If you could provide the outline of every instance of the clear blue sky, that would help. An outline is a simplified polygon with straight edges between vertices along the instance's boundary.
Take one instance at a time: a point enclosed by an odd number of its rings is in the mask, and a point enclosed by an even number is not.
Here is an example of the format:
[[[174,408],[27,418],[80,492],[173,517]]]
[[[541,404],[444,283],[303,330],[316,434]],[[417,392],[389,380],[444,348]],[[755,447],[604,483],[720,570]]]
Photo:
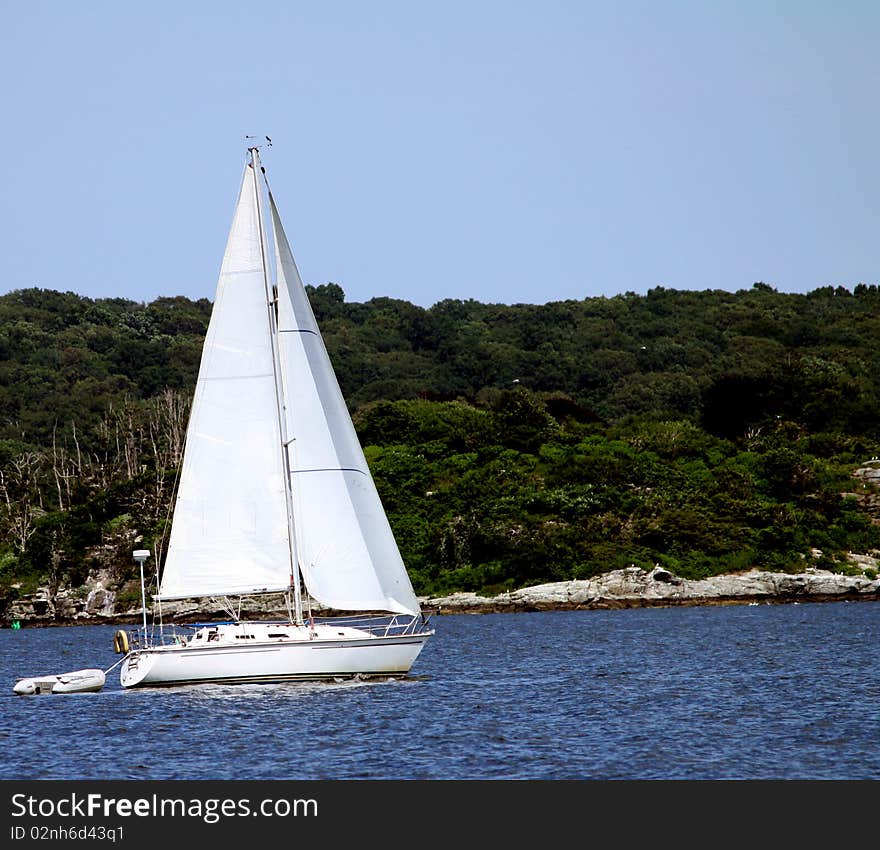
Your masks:
[[[350,302],[391,295],[426,307],[447,298],[509,303],[543,303],[651,288],[743,290],[760,279],[785,292],[880,282],[880,108],[880,3],[854,0],[656,0],[506,0],[259,2],[0,0],[4,187],[0,209],[1,292],[32,286],[141,301],[172,295],[212,298],[245,155],[245,134],[273,137],[263,159],[305,282],[340,284]]]

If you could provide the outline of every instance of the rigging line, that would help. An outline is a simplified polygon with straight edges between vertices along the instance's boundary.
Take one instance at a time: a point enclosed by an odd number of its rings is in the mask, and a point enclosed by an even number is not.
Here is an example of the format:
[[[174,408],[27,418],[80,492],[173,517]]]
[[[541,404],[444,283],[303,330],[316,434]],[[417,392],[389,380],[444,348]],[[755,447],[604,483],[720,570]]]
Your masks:
[[[125,661],[129,654],[126,654],[104,671],[105,675],[110,672],[116,667],[124,661]]]

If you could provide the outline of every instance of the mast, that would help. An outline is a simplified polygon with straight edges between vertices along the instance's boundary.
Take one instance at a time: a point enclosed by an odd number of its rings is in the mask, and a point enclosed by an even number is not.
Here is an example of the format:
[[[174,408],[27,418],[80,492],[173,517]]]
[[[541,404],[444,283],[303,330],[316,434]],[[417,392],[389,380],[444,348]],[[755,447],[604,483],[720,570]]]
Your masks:
[[[284,395],[278,339],[277,304],[277,291],[270,282],[268,254],[263,218],[262,197],[259,175],[262,170],[259,157],[259,148],[255,146],[249,149],[260,241],[263,263],[263,272],[272,355],[279,443],[282,463],[288,530],[291,587],[293,591],[295,624],[303,625],[302,604],[294,518],[289,451],[290,439],[287,432],[286,401]]]

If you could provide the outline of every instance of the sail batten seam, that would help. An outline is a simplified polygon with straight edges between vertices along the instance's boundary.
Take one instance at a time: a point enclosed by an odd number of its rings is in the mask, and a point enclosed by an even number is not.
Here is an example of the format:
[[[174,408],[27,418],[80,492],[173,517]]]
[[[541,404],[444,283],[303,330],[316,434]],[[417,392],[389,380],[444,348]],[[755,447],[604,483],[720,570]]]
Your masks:
[[[316,472],[355,472],[364,475],[368,474],[366,471],[358,468],[348,467],[325,467],[321,468],[308,468],[291,470],[291,475],[296,474]]]

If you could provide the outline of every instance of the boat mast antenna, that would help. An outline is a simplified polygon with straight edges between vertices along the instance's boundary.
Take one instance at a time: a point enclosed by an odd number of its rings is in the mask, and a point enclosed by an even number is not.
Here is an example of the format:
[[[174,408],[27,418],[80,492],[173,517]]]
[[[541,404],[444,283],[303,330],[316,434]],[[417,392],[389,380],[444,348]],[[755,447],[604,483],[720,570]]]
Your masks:
[[[258,151],[263,142],[257,142],[258,137],[254,135],[246,135],[244,138],[248,145],[248,149],[257,149]],[[264,135],[263,139],[268,147],[272,147],[272,141],[270,137]]]
[[[139,564],[141,586],[143,619],[144,641],[146,641],[147,631],[147,621],[145,584],[144,569],[144,562],[150,557],[150,550],[134,550],[133,555],[134,560]]]

